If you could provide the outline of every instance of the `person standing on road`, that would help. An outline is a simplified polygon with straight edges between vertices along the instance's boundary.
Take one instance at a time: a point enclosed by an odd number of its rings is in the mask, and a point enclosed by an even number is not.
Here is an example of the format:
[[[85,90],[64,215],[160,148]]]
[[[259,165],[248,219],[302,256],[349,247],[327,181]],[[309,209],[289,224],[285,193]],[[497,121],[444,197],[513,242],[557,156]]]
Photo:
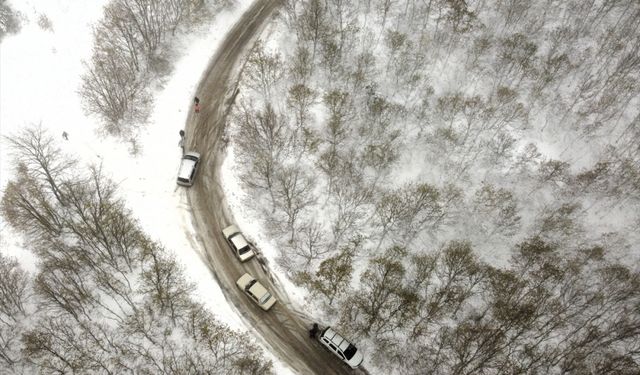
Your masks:
[[[314,323],[312,328],[309,331],[309,337],[315,339],[317,334],[319,331],[319,327],[317,323]]]
[[[196,96],[194,99],[194,105],[195,113],[199,113],[200,111],[200,106],[199,102],[200,102],[199,98]]]
[[[180,136],[179,147],[181,147],[183,155],[184,153],[184,140],[185,134],[184,130],[180,130],[179,133]]]

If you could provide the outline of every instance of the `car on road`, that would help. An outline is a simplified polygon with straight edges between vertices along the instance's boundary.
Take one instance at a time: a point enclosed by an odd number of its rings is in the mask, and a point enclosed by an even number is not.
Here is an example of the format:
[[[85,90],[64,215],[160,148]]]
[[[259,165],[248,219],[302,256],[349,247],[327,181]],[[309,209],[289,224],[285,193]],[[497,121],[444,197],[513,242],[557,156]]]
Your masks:
[[[196,152],[188,152],[183,155],[180,166],[177,179],[177,184],[184,186],[192,186],[193,184],[196,172],[200,159],[200,154]]]
[[[363,361],[364,357],[362,351],[358,350],[355,346],[330,327],[326,327],[321,333],[319,337],[319,342],[352,368],[358,368]]]
[[[227,241],[238,259],[242,262],[246,261],[256,255],[254,251],[244,236],[240,231],[236,225],[232,225],[223,229],[222,232],[224,237]]]
[[[249,274],[246,273],[240,277],[236,283],[238,287],[242,290],[261,308],[266,311],[270,309],[276,302],[276,300],[266,288],[259,282]]]

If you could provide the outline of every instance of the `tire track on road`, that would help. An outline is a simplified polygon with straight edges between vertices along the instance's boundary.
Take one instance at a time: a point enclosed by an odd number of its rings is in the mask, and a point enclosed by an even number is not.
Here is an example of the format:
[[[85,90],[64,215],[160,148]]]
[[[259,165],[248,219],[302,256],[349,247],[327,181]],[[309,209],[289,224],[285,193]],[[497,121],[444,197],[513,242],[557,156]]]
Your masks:
[[[274,354],[299,374],[354,374],[352,370],[327,351],[323,350],[319,343],[307,337],[308,320],[301,319],[301,312],[289,310],[289,304],[280,302],[287,300],[280,287],[273,284],[270,277],[255,259],[243,264],[234,257],[220,231],[233,222],[220,181],[220,171],[224,156],[225,142],[223,138],[226,117],[235,96],[243,59],[274,13],[281,4],[281,0],[256,0],[226,36],[219,49],[212,58],[199,83],[196,94],[200,99],[201,110],[197,115],[190,109],[185,129],[187,134],[186,144],[189,151],[198,151],[202,156],[196,181],[187,194],[192,210],[194,225],[197,229],[199,239],[206,254],[202,254],[227,299],[240,313]],[[235,285],[235,280],[245,272],[250,272],[281,299],[270,312],[265,312],[251,302]]]

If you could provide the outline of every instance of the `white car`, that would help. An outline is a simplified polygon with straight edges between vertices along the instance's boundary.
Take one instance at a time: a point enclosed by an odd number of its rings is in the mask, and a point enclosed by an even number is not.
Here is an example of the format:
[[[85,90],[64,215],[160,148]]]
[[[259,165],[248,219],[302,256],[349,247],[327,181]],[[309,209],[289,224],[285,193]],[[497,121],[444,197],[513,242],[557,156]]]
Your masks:
[[[319,338],[320,343],[322,344],[332,352],[339,357],[352,368],[356,368],[360,366],[364,359],[362,351],[358,350],[355,346],[344,338],[330,327],[326,327],[322,332]]]
[[[257,280],[247,273],[245,273],[236,283],[240,289],[241,289],[256,303],[265,311],[269,310],[276,302],[276,300],[263,285],[258,282]]]
[[[248,242],[240,231],[237,226],[232,225],[222,230],[223,235],[231,247],[235,254],[241,262],[247,261],[255,255],[254,251],[251,247]]]
[[[192,186],[193,184],[197,168],[200,158],[200,154],[196,152],[186,152],[183,156],[178,174],[177,183],[178,185],[187,186]]]

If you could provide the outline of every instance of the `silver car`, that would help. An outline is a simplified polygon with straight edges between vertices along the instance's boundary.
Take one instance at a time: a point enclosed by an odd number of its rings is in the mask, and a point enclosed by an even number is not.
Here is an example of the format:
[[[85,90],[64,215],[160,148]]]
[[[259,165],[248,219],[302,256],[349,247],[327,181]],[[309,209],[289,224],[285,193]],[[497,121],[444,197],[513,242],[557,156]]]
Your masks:
[[[197,168],[200,158],[200,154],[196,152],[186,152],[183,156],[178,174],[177,183],[178,185],[187,186],[192,186],[193,184]]]
[[[360,366],[363,361],[364,357],[361,350],[359,350],[351,343],[344,338],[333,329],[331,327],[327,327],[322,332],[319,338],[320,343],[322,344],[352,368],[356,368]]]

